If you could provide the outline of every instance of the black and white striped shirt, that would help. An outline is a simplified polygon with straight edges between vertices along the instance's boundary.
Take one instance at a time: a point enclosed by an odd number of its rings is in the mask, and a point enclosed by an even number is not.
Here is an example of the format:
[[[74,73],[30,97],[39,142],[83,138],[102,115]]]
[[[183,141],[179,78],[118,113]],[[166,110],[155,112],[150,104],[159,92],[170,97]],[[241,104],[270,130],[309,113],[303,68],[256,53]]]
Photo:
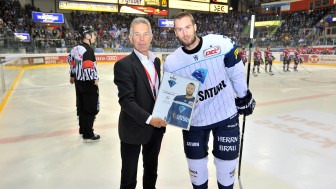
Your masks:
[[[76,77],[76,80],[83,81],[90,81],[99,80],[96,65],[97,67],[96,60],[93,49],[88,45],[88,44],[84,43],[77,46],[73,47],[70,53],[67,58],[67,62],[70,64],[70,75]]]

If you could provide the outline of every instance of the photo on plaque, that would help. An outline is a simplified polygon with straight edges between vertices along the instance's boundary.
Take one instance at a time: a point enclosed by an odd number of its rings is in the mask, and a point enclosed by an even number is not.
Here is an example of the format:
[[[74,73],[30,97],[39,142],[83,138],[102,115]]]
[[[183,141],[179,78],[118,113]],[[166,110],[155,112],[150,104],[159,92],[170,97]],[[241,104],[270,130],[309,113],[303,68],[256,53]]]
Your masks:
[[[179,76],[168,72],[164,72],[163,78],[160,87],[159,92],[155,104],[152,115],[155,117],[159,117],[167,121],[169,125],[175,126],[185,130],[189,130],[191,122],[192,115],[196,101],[196,99],[200,84],[199,81],[184,77]]]

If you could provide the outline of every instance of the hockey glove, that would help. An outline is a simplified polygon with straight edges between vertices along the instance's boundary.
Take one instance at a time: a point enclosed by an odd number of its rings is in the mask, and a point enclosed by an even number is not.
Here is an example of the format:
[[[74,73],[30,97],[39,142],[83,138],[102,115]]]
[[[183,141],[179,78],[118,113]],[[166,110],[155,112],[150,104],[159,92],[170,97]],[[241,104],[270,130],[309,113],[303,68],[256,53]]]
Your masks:
[[[251,92],[248,89],[246,96],[242,98],[236,98],[235,101],[236,106],[239,114],[248,116],[248,115],[252,114],[255,107],[256,103],[252,96]]]

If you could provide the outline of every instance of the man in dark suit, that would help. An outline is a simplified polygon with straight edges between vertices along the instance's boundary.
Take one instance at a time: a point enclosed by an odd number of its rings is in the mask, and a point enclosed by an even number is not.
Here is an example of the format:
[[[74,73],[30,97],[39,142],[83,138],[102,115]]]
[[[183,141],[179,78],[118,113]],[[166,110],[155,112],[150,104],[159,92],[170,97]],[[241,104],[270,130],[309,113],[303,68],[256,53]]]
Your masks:
[[[155,189],[157,177],[158,157],[160,150],[162,140],[167,122],[160,118],[154,117],[151,115],[154,105],[160,81],[160,61],[153,53],[149,51],[153,36],[150,24],[147,19],[139,17],[134,19],[131,24],[129,37],[134,49],[132,53],[116,63],[114,67],[114,81],[118,88],[119,103],[121,107],[119,118],[118,130],[120,139],[122,164],[120,189],[135,189],[137,182],[137,171],[139,155],[142,147],[144,174],[143,177],[143,189]]]

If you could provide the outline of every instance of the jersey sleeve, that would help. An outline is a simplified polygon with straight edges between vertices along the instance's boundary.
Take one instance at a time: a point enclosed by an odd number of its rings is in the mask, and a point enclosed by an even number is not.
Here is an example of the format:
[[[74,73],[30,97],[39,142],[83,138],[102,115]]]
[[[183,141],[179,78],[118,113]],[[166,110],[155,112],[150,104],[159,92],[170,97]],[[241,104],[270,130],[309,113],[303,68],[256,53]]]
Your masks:
[[[67,57],[66,61],[67,61],[70,66],[70,69],[69,74],[70,72],[70,77],[75,77],[75,63],[74,59],[71,54],[71,52]]]
[[[235,45],[233,45],[233,47],[225,56],[224,60],[228,75],[231,82],[235,91],[237,96],[240,98],[245,96],[247,91],[247,85],[245,81],[244,66],[238,52],[239,52]]]
[[[230,67],[234,67],[236,64],[241,63],[242,63],[241,57],[239,53],[239,51],[235,45],[233,45],[233,48],[225,55],[224,59],[225,67],[230,68]]]

